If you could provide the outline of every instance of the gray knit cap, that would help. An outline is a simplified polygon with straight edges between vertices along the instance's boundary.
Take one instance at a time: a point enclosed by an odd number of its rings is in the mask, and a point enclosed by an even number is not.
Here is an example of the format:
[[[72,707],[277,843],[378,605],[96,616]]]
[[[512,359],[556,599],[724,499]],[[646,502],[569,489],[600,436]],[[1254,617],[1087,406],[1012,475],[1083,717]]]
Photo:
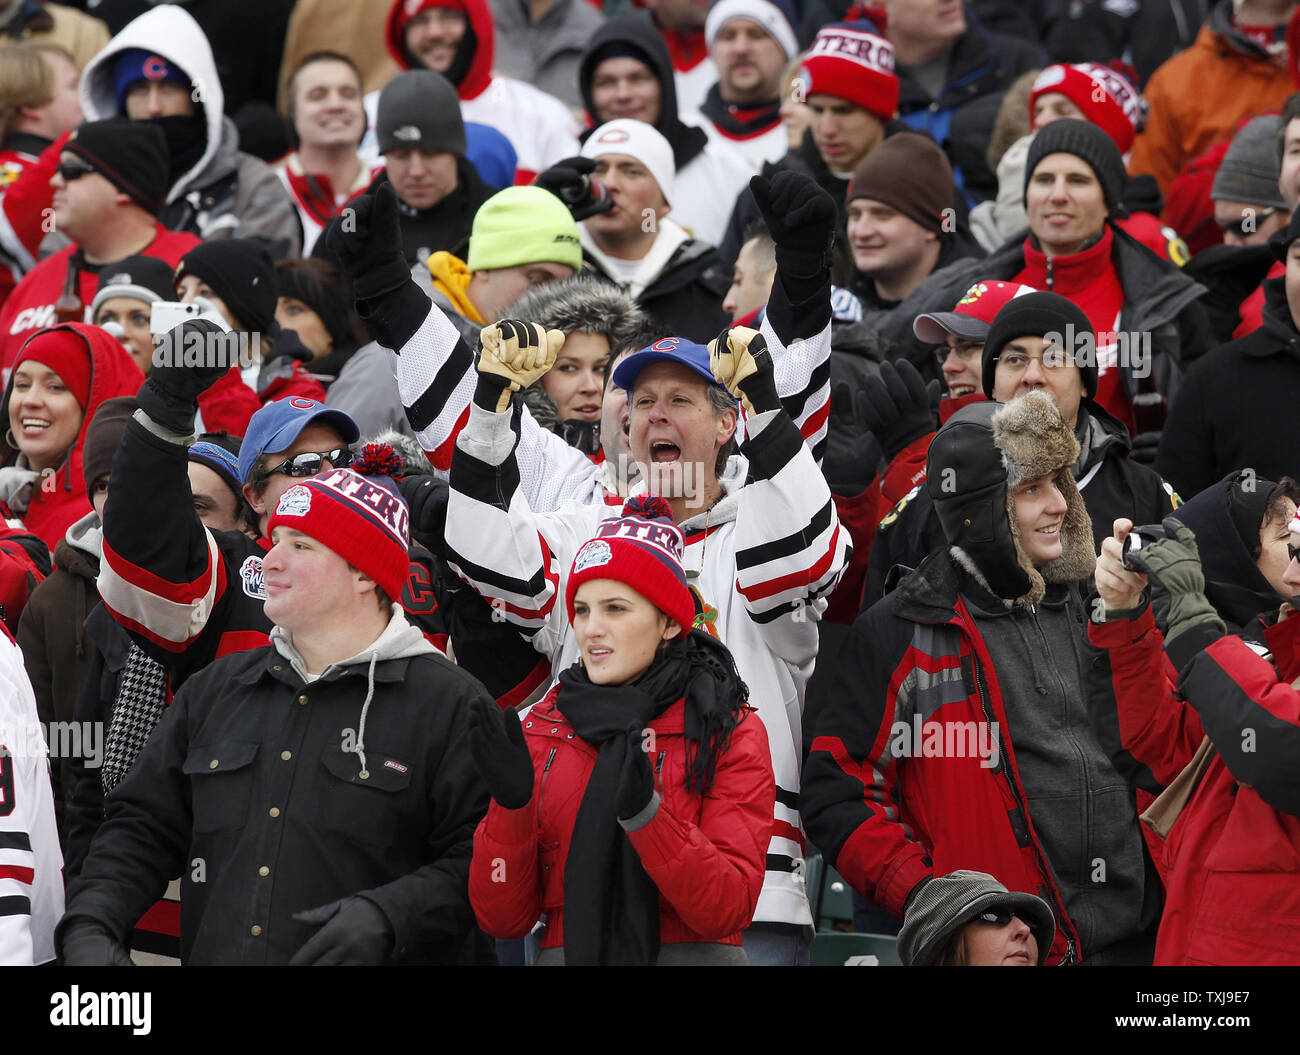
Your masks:
[[[376,130],[379,152],[385,153],[391,150],[412,149],[434,152],[445,152],[463,156],[466,151],[466,136],[457,93],[450,81],[432,70],[421,69],[401,73],[391,79],[381,91],[377,107]]]
[[[898,950],[904,966],[933,966],[946,942],[956,930],[986,910],[1006,906],[1029,926],[1037,942],[1039,967],[1047,960],[1056,929],[1053,913],[1045,901],[1031,894],[1010,891],[990,874],[975,871],[959,870],[925,883],[915,895],[907,909],[905,922],[899,934]]]
[[[1267,115],[1253,118],[1235,134],[1214,179],[1210,196],[1211,200],[1225,200],[1281,209],[1287,208],[1278,188],[1280,164],[1276,149],[1277,136],[1282,123],[1280,115]]]

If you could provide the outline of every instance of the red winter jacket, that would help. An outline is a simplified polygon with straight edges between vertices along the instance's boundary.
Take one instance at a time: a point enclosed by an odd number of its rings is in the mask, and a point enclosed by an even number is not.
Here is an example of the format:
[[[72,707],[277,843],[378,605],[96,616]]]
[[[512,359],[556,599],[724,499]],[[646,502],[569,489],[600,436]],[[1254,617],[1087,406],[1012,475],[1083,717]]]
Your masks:
[[[17,353],[27,338],[37,330],[55,324],[55,305],[63,290],[70,259],[77,247],[68,246],[37,264],[19,283],[5,302],[0,314],[0,369],[10,370]],[[173,232],[157,224],[154,238],[140,253],[163,260],[174,268],[183,255],[199,243],[199,239],[187,232]],[[99,283],[99,269],[83,268],[80,273],[78,287],[82,304],[89,308]]]
[[[706,942],[737,945],[754,914],[762,884],[773,819],[775,788],[765,727],[755,711],[745,714],[719,761],[712,787],[702,799],[686,790],[685,703],[681,699],[647,725],[656,734],[656,787],[663,800],[651,821],[628,836],[645,869],[660,891],[660,943]],[[573,828],[599,749],[578,737],[557,706],[558,684],[523,720],[525,738],[533,760],[536,782],[532,801],[520,810],[506,810],[494,800],[475,834],[469,882],[470,901],[482,930],[506,940],[526,935],[545,913],[541,948],[563,947],[564,870]]]
[[[1164,848],[1167,898],[1157,940],[1155,965],[1292,965],[1300,949],[1300,800],[1295,775],[1300,752],[1300,694],[1290,683],[1300,675],[1300,616],[1282,620],[1263,632],[1272,663],[1240,637],[1190,630],[1175,641],[1168,655],[1149,608],[1135,619],[1088,624],[1088,638],[1096,658],[1088,669],[1090,700],[1102,705],[1098,716],[1115,730],[1110,742],[1164,786],[1182,772],[1206,734],[1223,753],[1217,752],[1167,837]]]

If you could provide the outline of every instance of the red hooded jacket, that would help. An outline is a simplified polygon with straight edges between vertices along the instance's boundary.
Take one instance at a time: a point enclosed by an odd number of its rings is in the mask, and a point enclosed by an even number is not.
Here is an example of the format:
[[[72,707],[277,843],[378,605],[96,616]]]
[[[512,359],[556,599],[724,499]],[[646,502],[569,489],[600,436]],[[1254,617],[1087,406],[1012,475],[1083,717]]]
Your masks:
[[[136,395],[144,382],[144,377],[138,366],[123,346],[103,329],[85,323],[66,323],[49,329],[69,330],[86,341],[90,359],[89,397],[76,438],[61,464],[50,477],[33,485],[29,505],[22,518],[28,529],[42,540],[52,553],[72,524],[92,510],[83,479],[82,455],[86,429],[100,405],[109,398]],[[12,376],[6,385],[3,405],[7,410],[13,390]],[[6,443],[5,448],[10,460],[15,452]]]

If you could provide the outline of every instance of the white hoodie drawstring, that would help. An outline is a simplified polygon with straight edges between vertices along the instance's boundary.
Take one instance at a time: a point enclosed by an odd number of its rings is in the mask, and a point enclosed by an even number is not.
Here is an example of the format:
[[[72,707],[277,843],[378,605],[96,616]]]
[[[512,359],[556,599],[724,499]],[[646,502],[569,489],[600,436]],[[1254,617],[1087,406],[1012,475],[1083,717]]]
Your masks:
[[[367,714],[374,695],[374,673],[379,651],[375,650],[372,654],[368,670],[368,691],[362,707],[357,740],[355,750],[360,759],[361,768],[359,776],[362,780],[368,779],[369,775],[364,747],[364,737]]]

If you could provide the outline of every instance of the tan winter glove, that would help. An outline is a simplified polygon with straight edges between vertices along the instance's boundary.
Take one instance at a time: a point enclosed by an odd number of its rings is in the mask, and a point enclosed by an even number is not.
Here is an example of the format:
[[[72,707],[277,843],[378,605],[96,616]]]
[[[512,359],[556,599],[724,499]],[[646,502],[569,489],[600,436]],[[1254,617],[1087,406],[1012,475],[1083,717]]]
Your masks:
[[[478,362],[479,378],[474,402],[495,413],[504,413],[509,407],[512,393],[528,387],[552,367],[566,337],[560,330],[544,330],[541,326],[516,320],[503,320],[483,328],[480,337],[481,350]]]
[[[781,407],[775,385],[772,357],[760,332],[747,327],[735,326],[729,328],[708,344],[710,366],[715,379],[742,402],[749,416]]]

